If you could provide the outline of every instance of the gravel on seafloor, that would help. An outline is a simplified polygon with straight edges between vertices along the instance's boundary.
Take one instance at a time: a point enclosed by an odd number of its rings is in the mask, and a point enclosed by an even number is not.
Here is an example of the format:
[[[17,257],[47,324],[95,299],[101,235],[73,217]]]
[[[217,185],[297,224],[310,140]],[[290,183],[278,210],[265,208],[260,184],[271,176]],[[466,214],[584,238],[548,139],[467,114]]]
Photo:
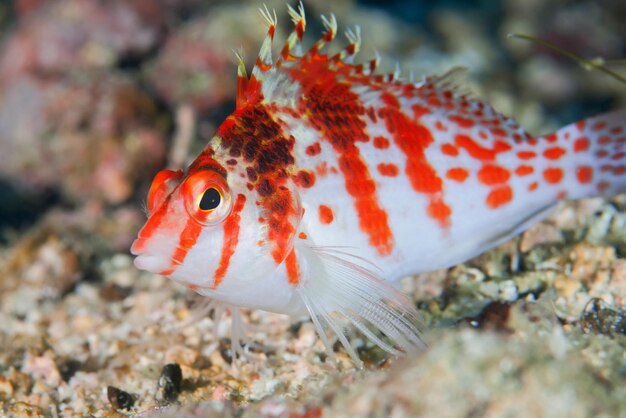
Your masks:
[[[232,50],[243,44],[249,63],[263,39],[262,19],[255,20],[257,2],[245,1],[236,6],[218,1],[173,0],[145,1],[116,1],[107,9],[98,1],[61,0],[54,2],[18,0],[14,9],[0,5],[0,20],[4,34],[0,64],[0,197],[4,198],[0,218],[20,221],[0,221],[3,232],[0,248],[0,417],[322,417],[626,417],[626,196],[561,203],[549,219],[499,247],[458,266],[405,279],[400,285],[420,310],[429,348],[411,357],[394,359],[357,335],[351,339],[366,365],[357,371],[339,344],[335,346],[337,362],[331,361],[309,320],[243,309],[247,332],[244,359],[238,358],[230,342],[230,313],[209,304],[167,279],[135,269],[127,250],[143,220],[142,208],[150,177],[164,164],[177,108],[191,105],[198,116],[195,149],[201,148],[228,111],[233,99],[235,67]],[[458,2],[417,3],[400,14],[401,0],[386,9],[344,1],[307,3],[310,41],[318,35],[318,13],[337,12],[341,31],[346,24],[363,26],[363,60],[376,48],[383,56],[383,68],[392,72],[397,60],[404,71],[440,73],[457,64],[468,67],[468,86],[498,109],[517,118],[531,133],[545,133],[577,118],[626,105],[626,87],[533,45],[504,38],[512,30],[541,35],[585,56],[617,57],[626,53],[625,7],[618,1],[533,2],[506,0],[489,6],[459,8]],[[279,11],[279,41],[289,30],[283,3],[268,2]],[[18,215],[28,212],[28,222]]]

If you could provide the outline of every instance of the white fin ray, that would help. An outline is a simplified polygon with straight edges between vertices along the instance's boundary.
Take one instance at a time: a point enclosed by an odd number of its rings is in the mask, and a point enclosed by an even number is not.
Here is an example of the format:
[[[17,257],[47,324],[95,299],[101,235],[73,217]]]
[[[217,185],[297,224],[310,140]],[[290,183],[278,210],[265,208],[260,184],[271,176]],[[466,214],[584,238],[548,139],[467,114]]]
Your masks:
[[[263,78],[262,74],[272,67],[273,63],[272,58],[272,46],[277,20],[276,11],[270,12],[266,4],[264,7],[259,9],[261,14],[268,26],[267,34],[263,42],[257,58],[257,61],[251,74],[258,79],[262,79]]]
[[[327,349],[331,347],[324,325],[328,325],[357,365],[361,363],[350,344],[340,323],[350,324],[362,332],[365,336],[384,350],[394,355],[399,355],[425,347],[421,332],[418,328],[417,312],[406,296],[379,277],[374,271],[356,262],[361,259],[345,252],[317,247],[298,245],[296,251],[303,270],[303,281],[297,288]],[[372,329],[380,330],[394,343],[390,344],[375,334]]]
[[[450,90],[457,96],[466,96],[471,93],[468,88],[465,87],[468,70],[466,67],[458,66],[454,66],[441,75],[433,75],[425,77],[420,84],[431,83],[436,90]]]
[[[237,76],[242,78],[247,79],[247,72],[245,67],[244,54],[243,47],[241,47],[237,50],[233,50],[234,55],[235,54],[237,61]]]

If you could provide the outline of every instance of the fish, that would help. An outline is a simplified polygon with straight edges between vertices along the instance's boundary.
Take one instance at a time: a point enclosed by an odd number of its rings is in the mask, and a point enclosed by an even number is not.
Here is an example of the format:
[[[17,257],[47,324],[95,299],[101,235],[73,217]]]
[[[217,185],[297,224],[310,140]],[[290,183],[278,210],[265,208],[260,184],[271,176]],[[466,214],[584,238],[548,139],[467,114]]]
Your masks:
[[[615,195],[626,191],[626,108],[585,119],[546,135],[533,136],[508,117],[459,88],[450,74],[423,77],[419,82],[404,82],[398,74],[377,74],[378,59],[355,64],[361,41],[359,29],[347,31],[348,44],[335,55],[323,51],[337,35],[335,15],[321,16],[324,27],[320,38],[306,51],[302,48],[306,22],[302,4],[296,9],[288,7],[294,27],[275,59],[271,56],[277,15],[261,9],[268,30],[250,76],[239,56],[235,110],[218,127],[211,140],[186,170],[161,170],[154,178],[147,199],[148,218],[131,247],[136,268],[164,275],[194,291],[234,309],[251,308],[297,316],[308,315],[330,354],[334,335],[357,365],[362,364],[348,337],[354,328],[390,354],[403,355],[425,348],[426,342],[414,303],[394,286],[401,277],[455,266],[507,240],[546,217],[560,200]]]

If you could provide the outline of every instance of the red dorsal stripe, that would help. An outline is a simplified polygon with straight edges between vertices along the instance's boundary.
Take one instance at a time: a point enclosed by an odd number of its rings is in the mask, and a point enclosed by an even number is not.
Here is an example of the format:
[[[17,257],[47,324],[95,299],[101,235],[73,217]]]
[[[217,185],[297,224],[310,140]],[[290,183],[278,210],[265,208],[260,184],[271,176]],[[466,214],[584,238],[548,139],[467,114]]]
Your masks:
[[[303,92],[299,110],[308,120],[312,127],[321,132],[324,139],[331,144],[338,157],[338,165],[344,177],[346,190],[354,200],[354,206],[358,217],[360,229],[368,236],[370,245],[374,247],[380,255],[390,254],[393,246],[393,236],[388,221],[388,215],[378,202],[375,183],[371,176],[369,168],[361,156],[356,143],[370,141],[365,130],[366,126],[361,116],[365,114],[365,109],[356,94],[350,90],[350,86],[337,80],[337,73],[328,70],[329,62],[326,56],[305,56],[304,61],[290,72],[292,77],[301,83]]]

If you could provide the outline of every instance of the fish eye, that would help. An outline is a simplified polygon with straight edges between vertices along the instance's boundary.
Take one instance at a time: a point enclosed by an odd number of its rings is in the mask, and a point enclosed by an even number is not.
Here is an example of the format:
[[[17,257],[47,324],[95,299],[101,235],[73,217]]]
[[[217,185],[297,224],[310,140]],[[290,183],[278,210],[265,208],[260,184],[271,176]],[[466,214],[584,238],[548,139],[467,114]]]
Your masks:
[[[213,170],[205,169],[190,174],[183,182],[181,188],[181,193],[184,199],[185,207],[188,214],[196,221],[203,225],[214,225],[224,220],[230,213],[232,206],[232,202],[230,190],[224,177],[220,174]]]
[[[222,196],[220,192],[214,187],[210,187],[203,192],[202,196],[198,205],[199,209],[203,211],[211,211],[217,208],[220,204],[222,200]]]

